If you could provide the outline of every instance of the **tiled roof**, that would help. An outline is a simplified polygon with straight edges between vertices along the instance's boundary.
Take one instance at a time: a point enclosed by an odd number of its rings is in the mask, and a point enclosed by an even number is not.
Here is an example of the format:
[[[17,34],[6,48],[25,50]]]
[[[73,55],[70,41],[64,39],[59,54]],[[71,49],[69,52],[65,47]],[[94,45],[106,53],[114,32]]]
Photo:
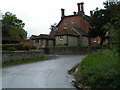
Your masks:
[[[63,29],[65,30],[58,31],[55,36],[67,35],[74,36],[78,36],[80,35],[75,32],[75,31],[67,29]]]
[[[32,40],[39,39],[47,39],[54,40],[54,37],[51,36],[46,34],[41,34],[38,36],[34,36],[33,35]]]
[[[78,32],[79,35],[88,36],[88,35],[83,29],[79,28],[75,28],[75,31]]]
[[[61,23],[64,18],[68,17],[81,16],[87,21],[89,22],[91,18],[88,16],[84,14],[79,14],[81,13],[73,15],[63,16],[57,26],[58,27],[60,23]]]

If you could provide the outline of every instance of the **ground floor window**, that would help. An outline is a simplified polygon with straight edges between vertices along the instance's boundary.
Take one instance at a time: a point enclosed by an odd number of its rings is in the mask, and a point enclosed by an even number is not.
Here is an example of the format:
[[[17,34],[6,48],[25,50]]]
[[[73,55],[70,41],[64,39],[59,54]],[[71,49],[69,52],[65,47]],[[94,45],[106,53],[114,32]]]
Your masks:
[[[63,40],[63,36],[59,36],[59,39],[62,40]]]

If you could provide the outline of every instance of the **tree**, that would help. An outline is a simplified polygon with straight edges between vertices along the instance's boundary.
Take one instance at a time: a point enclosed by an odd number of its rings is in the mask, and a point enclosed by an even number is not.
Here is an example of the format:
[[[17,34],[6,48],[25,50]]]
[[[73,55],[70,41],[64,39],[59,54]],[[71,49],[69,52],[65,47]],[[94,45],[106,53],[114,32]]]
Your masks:
[[[104,28],[104,25],[108,24],[108,22],[109,22],[111,17],[110,17],[109,13],[110,12],[105,9],[101,9],[99,10],[97,9],[95,10],[90,22],[91,26],[91,28],[89,34],[91,37],[95,37],[99,36],[101,39],[100,45],[101,44],[102,45],[105,39],[106,40],[107,39],[106,35],[106,31],[107,33],[108,29]]]
[[[113,48],[117,50],[117,51],[120,56],[120,2],[114,3],[110,3],[106,2],[105,4],[104,2],[105,8],[106,9],[95,10],[95,11],[90,22],[92,27],[89,33],[89,34],[91,37],[95,37],[100,36],[102,38],[101,43],[102,44],[105,39],[108,39],[108,37],[106,37],[106,32],[111,29],[112,29],[112,32],[110,36],[112,38],[111,42],[112,40],[112,45],[114,46]]]
[[[27,35],[27,32],[23,29],[25,25],[25,23],[23,23],[23,21],[17,18],[16,15],[13,14],[9,12],[6,12],[4,16],[3,14],[3,18],[2,23],[3,21],[2,28],[2,37],[11,37],[23,39],[26,39]]]
[[[97,9],[95,10],[90,22],[91,26],[91,28],[89,34],[91,37],[95,37],[99,36],[101,39],[101,40],[100,44],[102,45],[105,40],[110,38],[108,37],[106,37],[106,31],[107,33],[109,29],[110,31],[111,27],[110,26],[113,21],[114,23],[113,19],[114,21],[114,18],[118,17],[120,14],[119,15],[120,11],[120,3],[118,2],[119,3],[115,3],[109,2],[111,3],[105,2],[104,5],[105,5],[105,9],[99,9],[101,10]]]

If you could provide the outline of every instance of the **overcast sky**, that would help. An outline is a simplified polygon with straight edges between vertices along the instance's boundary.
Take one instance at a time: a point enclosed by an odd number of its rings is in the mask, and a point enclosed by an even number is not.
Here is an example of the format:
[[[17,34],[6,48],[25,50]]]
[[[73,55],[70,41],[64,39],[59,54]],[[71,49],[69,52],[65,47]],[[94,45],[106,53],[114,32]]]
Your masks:
[[[72,15],[74,11],[78,12],[77,3],[84,2],[84,10],[86,15],[89,15],[90,10],[94,10],[96,7],[103,8],[103,2],[107,1],[105,0],[0,0],[0,9],[3,14],[8,11],[14,14],[25,23],[25,28],[24,28],[28,33],[28,37],[32,36],[30,35],[48,34],[49,34],[50,30],[50,25],[54,24],[55,23],[59,23],[59,22],[61,18],[61,8],[64,8],[65,10],[65,15]]]

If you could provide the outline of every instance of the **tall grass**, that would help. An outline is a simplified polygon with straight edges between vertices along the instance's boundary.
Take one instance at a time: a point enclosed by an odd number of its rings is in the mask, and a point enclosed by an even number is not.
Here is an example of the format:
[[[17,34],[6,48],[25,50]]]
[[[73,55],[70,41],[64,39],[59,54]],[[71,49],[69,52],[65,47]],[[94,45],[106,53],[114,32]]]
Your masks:
[[[80,70],[81,74],[82,82],[88,86],[92,87],[93,88],[116,88],[120,87],[120,63],[118,55],[111,50],[103,50],[105,51],[101,51],[91,54],[85,58],[83,60],[80,64]]]

